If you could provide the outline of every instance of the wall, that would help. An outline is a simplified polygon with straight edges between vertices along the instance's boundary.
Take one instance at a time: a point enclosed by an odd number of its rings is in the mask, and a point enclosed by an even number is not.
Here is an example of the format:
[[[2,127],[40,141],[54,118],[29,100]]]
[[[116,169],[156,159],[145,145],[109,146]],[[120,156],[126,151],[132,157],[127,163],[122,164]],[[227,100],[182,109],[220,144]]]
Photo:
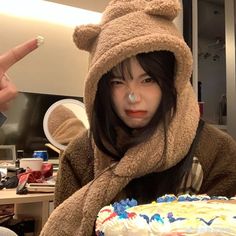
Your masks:
[[[58,3],[75,7],[77,7],[90,10],[93,11],[102,12],[110,1],[111,0],[46,0],[49,1]]]
[[[202,102],[204,102],[204,113],[203,118],[204,118],[212,123],[218,124],[219,120],[219,103],[222,96],[226,94],[226,75],[225,54],[225,50],[220,47],[216,46],[211,47],[207,46],[215,42],[208,39],[199,38],[199,45],[201,45],[201,51],[199,52],[198,63],[199,69],[198,74],[198,78],[202,83]]]
[[[14,81],[20,91],[60,94],[65,94],[82,96],[83,88],[83,82],[85,77],[87,65],[87,53],[77,50],[72,41],[73,28],[71,28],[64,26],[42,22],[0,15],[0,22],[4,22],[0,27],[0,33],[1,37],[0,42],[0,51],[2,52],[14,46],[19,43],[23,42],[38,35],[42,35],[45,39],[44,45],[27,57],[13,66],[8,73],[9,75]]]
[[[84,79],[87,71],[88,63],[88,53],[77,49],[72,39],[72,35],[76,24],[72,25],[50,22],[42,20],[25,17],[18,17],[2,13],[0,8],[0,54],[14,46],[38,35],[42,35],[45,39],[44,45],[36,50],[19,62],[14,65],[8,72],[9,76],[15,83],[20,91],[44,93],[65,95],[78,96],[83,96]],[[87,23],[92,22],[88,13]],[[44,12],[41,13],[43,16]]]
[[[222,96],[226,94],[226,67],[225,44],[225,18],[223,1],[220,5],[220,1],[214,2],[216,1],[199,0],[198,3],[198,81],[202,82],[201,88],[202,98],[202,102],[204,102],[204,111],[203,118],[210,122],[214,124],[223,124],[218,122],[221,120],[219,107]]]
[[[2,13],[0,4],[0,53],[1,53],[22,42],[38,35],[42,35],[45,39],[44,45],[13,66],[8,72],[9,75],[20,91],[65,95],[76,96],[83,96],[84,82],[88,65],[88,55],[87,53],[76,48],[72,40],[72,35],[76,24],[73,26],[69,26],[36,19],[30,19],[26,17],[18,17]],[[181,31],[182,31],[182,11],[179,18],[175,21]],[[90,18],[89,14],[86,20],[90,22]],[[61,0],[55,2],[63,2]],[[51,2],[46,2],[51,4]]]

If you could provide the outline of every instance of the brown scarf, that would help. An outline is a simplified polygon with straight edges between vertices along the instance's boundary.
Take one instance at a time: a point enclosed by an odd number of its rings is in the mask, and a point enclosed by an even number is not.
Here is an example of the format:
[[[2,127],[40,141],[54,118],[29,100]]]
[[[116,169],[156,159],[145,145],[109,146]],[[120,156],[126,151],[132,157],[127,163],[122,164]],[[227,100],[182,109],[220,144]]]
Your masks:
[[[78,235],[91,235],[92,231],[91,224],[96,218],[98,211],[105,205],[109,204],[124,187],[133,179],[155,171],[160,172],[173,166],[185,157],[191,145],[196,133],[199,119],[199,110],[194,93],[189,82],[178,99],[176,115],[171,123],[167,133],[167,139],[168,143],[166,155],[163,157],[164,143],[164,139],[163,128],[159,127],[154,135],[148,141],[128,150],[124,157],[117,163],[114,163],[106,169],[100,172],[103,167],[104,169],[104,154],[102,153],[96,148],[95,153],[96,157],[95,166],[95,173],[100,173],[93,182],[89,184],[83,204],[83,218],[78,231]]]

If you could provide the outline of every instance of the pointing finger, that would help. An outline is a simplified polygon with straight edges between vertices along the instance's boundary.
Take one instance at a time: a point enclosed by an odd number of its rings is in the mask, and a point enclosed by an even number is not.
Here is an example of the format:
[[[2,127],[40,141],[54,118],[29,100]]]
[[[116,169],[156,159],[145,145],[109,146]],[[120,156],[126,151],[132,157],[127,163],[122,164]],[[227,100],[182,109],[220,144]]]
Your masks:
[[[13,48],[8,51],[0,56],[0,71],[3,73],[7,71],[11,66],[20,60],[28,54],[34,50],[40,45],[43,43],[43,38],[39,36],[37,38],[29,40]]]

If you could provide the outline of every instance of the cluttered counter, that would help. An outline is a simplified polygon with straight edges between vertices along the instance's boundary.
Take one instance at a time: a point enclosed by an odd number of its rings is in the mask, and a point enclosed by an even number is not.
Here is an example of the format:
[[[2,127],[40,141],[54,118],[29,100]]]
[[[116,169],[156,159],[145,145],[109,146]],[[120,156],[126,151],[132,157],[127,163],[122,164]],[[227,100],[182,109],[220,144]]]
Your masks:
[[[17,233],[21,230],[25,232],[30,228],[31,235],[38,236],[43,226],[46,222],[53,209],[54,192],[55,186],[55,177],[52,164],[48,162],[43,162],[43,159],[39,158],[22,158],[20,168],[16,167],[12,175],[10,171],[12,169],[8,167],[6,173],[4,168],[2,168],[0,192],[0,223],[4,221],[4,225]],[[17,228],[20,224],[21,229]]]

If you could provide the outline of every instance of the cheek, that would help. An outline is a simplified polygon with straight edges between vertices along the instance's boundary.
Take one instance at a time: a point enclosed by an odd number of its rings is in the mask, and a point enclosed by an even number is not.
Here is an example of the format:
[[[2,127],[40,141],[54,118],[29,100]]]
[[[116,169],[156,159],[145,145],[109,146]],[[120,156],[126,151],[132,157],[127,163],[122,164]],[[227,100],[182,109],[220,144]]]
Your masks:
[[[155,101],[153,105],[154,105],[156,109],[158,108],[161,102],[162,97],[162,93],[160,89],[156,90],[153,97],[152,96],[153,101]]]
[[[158,105],[159,105],[162,99],[162,95],[161,90],[157,96]]]
[[[112,93],[112,99],[113,105],[116,111],[119,110],[120,104],[121,104],[122,96],[122,95],[119,90],[113,90]]]

